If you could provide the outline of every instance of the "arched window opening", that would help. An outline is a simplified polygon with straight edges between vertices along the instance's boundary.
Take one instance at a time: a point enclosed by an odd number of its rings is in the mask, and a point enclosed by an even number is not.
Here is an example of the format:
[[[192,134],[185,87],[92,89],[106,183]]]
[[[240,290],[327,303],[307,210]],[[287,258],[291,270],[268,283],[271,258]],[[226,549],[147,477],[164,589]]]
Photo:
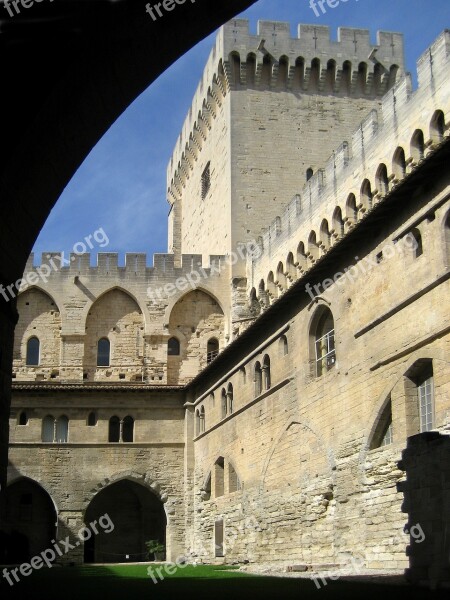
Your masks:
[[[18,423],[18,425],[23,426],[29,425],[28,424],[28,417],[26,412],[24,411],[22,411],[19,416]]]
[[[358,220],[358,211],[356,203],[356,198],[354,194],[349,194],[346,204],[346,215],[347,221],[351,223],[351,224],[355,224]]]
[[[368,67],[366,63],[360,63],[358,70],[358,89],[360,94],[365,94],[366,90],[367,82],[367,77]]]
[[[240,71],[241,65],[240,56],[237,52],[233,52],[230,56],[231,70],[232,74],[231,81],[231,85],[236,88],[240,86]]]
[[[287,84],[289,71],[289,60],[287,56],[282,56],[279,60],[278,66],[277,87],[279,89],[285,89]]]
[[[444,114],[440,109],[434,113],[430,125],[430,138],[432,142],[436,144],[441,142],[443,140],[445,129],[445,119]]]
[[[410,149],[411,156],[415,164],[419,163],[419,161],[423,159],[424,155],[425,149],[424,135],[422,130],[416,130],[413,135],[411,140]]]
[[[277,299],[278,297],[278,291],[279,291],[275,283],[275,278],[272,270],[270,272],[267,279],[267,292],[269,296],[269,297],[272,301]]]
[[[254,85],[255,81],[256,65],[256,56],[252,53],[247,56],[246,69],[246,84],[250,86]]]
[[[198,409],[197,408],[195,415],[196,418],[195,419],[196,423],[195,432],[197,436],[200,434],[200,413]]]
[[[328,220],[324,219],[321,224],[320,233],[320,240],[322,247],[326,250],[330,249],[331,243],[331,236],[330,234]]]
[[[125,443],[132,443],[134,440],[134,419],[130,416],[126,416],[123,421],[122,428],[122,441]]]
[[[372,208],[373,195],[372,193],[370,181],[366,179],[363,183],[361,189],[361,204],[364,210],[368,210]],[[382,167],[386,168],[385,165],[381,165],[380,178],[380,192],[383,194],[387,193],[387,170],[385,174],[384,173]]]
[[[381,90],[382,72],[382,67],[380,63],[376,63],[374,68],[373,77],[373,90],[375,95],[379,95]]]
[[[26,366],[39,366],[40,362],[40,340],[36,337],[32,337],[27,341],[26,358]]]
[[[404,149],[400,147],[395,150],[393,161],[393,173],[396,180],[400,180],[404,178],[406,174],[406,162]]]
[[[326,81],[326,91],[329,92],[333,92],[336,81],[336,63],[333,59],[329,60],[327,64]]]
[[[271,387],[271,382],[270,361],[270,357],[267,355],[265,355],[263,361],[262,372],[263,370],[263,386],[264,390],[269,390]]]
[[[279,262],[277,268],[277,275],[276,273],[278,288],[279,286],[280,291],[283,291],[287,289],[287,285],[284,266],[282,262]]]
[[[390,66],[388,85],[388,89],[391,89],[396,84],[398,72],[399,70],[399,66],[395,64],[394,64]]]
[[[68,443],[68,431],[69,421],[67,416],[62,416],[57,419],[56,424],[56,440],[55,438],[56,443]]]
[[[228,409],[228,413],[229,415],[233,414],[233,404],[234,398],[233,385],[230,383],[228,386],[227,391]]]
[[[311,91],[318,90],[320,77],[320,71],[321,67],[319,58],[314,58],[311,63],[310,78],[309,84],[309,88]]]
[[[262,392],[262,372],[261,365],[259,361],[257,361],[254,368],[254,377],[255,393],[255,397],[258,397]]]
[[[202,406],[200,412],[200,433],[204,433],[206,429],[205,412],[205,408],[206,407]]]
[[[272,62],[270,56],[266,54],[263,59],[263,63],[261,75],[261,84],[266,87],[270,85],[272,77]]]
[[[389,181],[388,177],[387,168],[385,164],[381,164],[378,168],[376,176],[376,183],[379,193],[383,196],[387,194],[389,190]],[[369,199],[369,193],[370,195],[370,203],[371,201],[370,183],[366,179],[366,186],[361,192],[362,201],[364,206],[367,206]]]
[[[208,340],[207,345],[207,364],[211,363],[218,355],[219,351],[219,342],[216,338],[212,338]]]
[[[370,445],[370,449],[373,449],[389,445],[393,443],[392,407],[391,397],[389,397],[388,401],[382,413],[376,428]]]
[[[298,244],[297,251],[297,260],[298,266],[301,271],[305,271],[307,268],[307,258],[304,244],[305,243],[301,242]]]
[[[320,250],[317,242],[317,238],[316,234],[313,230],[310,234],[308,242],[308,255],[310,259],[313,263],[320,258]]]
[[[313,176],[314,172],[312,168],[308,168],[306,172],[306,181],[309,181]]]
[[[336,207],[334,211],[332,221],[332,225],[334,233],[334,237],[339,240],[344,234],[344,221],[342,215],[342,211],[340,207]]]
[[[97,348],[97,367],[110,367],[110,342],[108,338],[102,338],[98,341]]]
[[[295,63],[295,67],[293,79],[293,88],[297,89],[301,89],[303,87],[304,81],[305,67],[305,63],[304,58],[298,56]]]
[[[313,320],[311,334],[311,338],[314,344],[313,358],[315,365],[316,376],[320,376],[331,369],[336,363],[335,341],[334,320],[331,311],[327,308],[321,307],[317,312]]]
[[[288,353],[288,341],[286,336],[284,335],[282,335],[279,341],[280,355],[282,356],[286,356]]]
[[[109,423],[109,430],[108,441],[111,443],[118,443],[120,440],[120,421],[119,417],[115,416],[114,416],[110,418]]]
[[[222,419],[226,418],[227,414],[227,396],[225,388],[222,388],[221,395],[221,417]]]
[[[351,91],[352,69],[352,63],[346,60],[343,64],[342,74],[341,81],[341,90],[345,95],[349,95]]]
[[[95,427],[97,424],[97,416],[96,412],[92,411],[93,412],[90,412],[88,416],[87,425],[90,427]]]
[[[53,416],[49,415],[43,419],[42,426],[42,442],[49,443],[53,443],[55,434],[55,420]]]
[[[407,243],[409,247],[411,247],[412,252],[414,258],[418,258],[423,255],[423,243],[421,234],[419,228],[413,228],[407,235],[408,239]]]
[[[175,337],[171,337],[168,341],[168,356],[179,356],[180,354],[180,341]]]

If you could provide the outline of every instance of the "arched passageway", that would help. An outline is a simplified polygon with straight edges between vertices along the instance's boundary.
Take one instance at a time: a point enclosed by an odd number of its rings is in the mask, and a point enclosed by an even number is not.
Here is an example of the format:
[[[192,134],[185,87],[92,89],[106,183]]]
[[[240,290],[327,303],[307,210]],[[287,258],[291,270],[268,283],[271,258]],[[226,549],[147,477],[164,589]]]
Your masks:
[[[85,525],[90,529],[95,532],[91,524],[107,514],[113,526],[105,527],[97,526],[98,534],[93,535],[84,542],[84,559],[86,563],[111,563],[148,561],[145,543],[150,540],[158,540],[165,544],[166,528],[167,522],[163,504],[159,498],[144,486],[129,480],[122,480],[108,486],[98,493],[88,506],[85,515]]]
[[[55,539],[57,518],[55,506],[49,494],[37,483],[27,478],[21,478],[7,487],[6,494],[6,525],[4,529],[3,552],[0,556],[0,563],[15,564],[26,562],[46,549],[52,547],[51,540]]]

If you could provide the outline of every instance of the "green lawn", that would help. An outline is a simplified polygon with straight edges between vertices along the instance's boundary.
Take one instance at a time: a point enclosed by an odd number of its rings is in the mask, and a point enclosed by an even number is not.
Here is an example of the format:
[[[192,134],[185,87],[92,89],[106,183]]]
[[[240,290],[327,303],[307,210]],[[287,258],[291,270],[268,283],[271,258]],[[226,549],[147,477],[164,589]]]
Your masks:
[[[317,589],[313,581],[306,579],[275,578],[249,575],[228,567],[206,566],[189,566],[178,570],[171,576],[166,575],[163,581],[154,582],[147,572],[147,565],[106,566],[58,567],[37,571],[11,587],[2,576],[0,587],[0,600],[7,598],[25,600],[64,600],[68,599],[93,600],[173,599],[177,598],[219,600],[235,600],[259,598],[264,599],[333,600],[338,598],[372,600],[397,600],[406,595],[409,600],[432,598],[448,598],[448,590],[433,593],[425,589],[392,585],[356,582],[330,581],[327,586]]]

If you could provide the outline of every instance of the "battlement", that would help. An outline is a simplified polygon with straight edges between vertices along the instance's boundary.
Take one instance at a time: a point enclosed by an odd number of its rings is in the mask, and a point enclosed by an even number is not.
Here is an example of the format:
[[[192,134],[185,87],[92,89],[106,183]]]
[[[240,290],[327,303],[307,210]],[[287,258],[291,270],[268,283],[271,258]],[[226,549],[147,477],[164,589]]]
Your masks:
[[[34,253],[30,253],[25,269],[25,273],[34,272],[48,280],[58,276],[67,277],[73,277],[77,275],[102,276],[142,277],[147,279],[174,278],[202,270],[208,274],[212,270],[218,273],[226,264],[227,256],[210,255],[206,265],[202,260],[202,255],[190,254],[182,255],[181,267],[175,267],[173,254],[153,254],[153,265],[147,266],[147,255],[143,253],[126,253],[124,266],[119,265],[119,257],[118,253],[109,252],[105,253],[98,253],[96,266],[91,266],[91,253],[77,254],[71,253],[69,259],[65,258],[61,252],[46,252],[41,255],[41,264],[34,264]]]
[[[176,144],[167,171],[168,202],[181,196],[182,189],[220,106],[229,91],[248,87],[279,91],[283,90],[308,94],[322,94],[369,98],[381,98],[404,73],[404,47],[402,34],[393,32],[377,31],[377,44],[371,44],[369,29],[338,28],[338,41],[332,41],[330,28],[326,26],[299,24],[297,37],[291,37],[289,22],[258,21],[257,35],[250,34],[248,19],[236,19],[227,23],[220,29]]]
[[[445,30],[417,61],[419,88],[413,92],[411,75],[407,73],[382,99],[380,111],[372,110],[355,131],[350,141],[345,141],[331,156],[322,169],[318,170],[289,203],[283,213],[270,224],[259,241],[263,251],[254,262],[264,263],[267,259],[276,255],[278,247],[282,247],[286,240],[299,228],[315,219],[320,214],[325,215],[329,210],[328,204],[342,204],[352,189],[359,203],[360,187],[365,177],[370,182],[373,194],[383,194],[375,174],[378,166],[385,163],[388,174],[393,168],[393,154],[397,146],[403,149],[407,159],[404,170],[415,164],[410,156],[412,139],[415,131],[420,130],[423,135],[423,154],[436,144],[437,136],[448,136],[448,130],[439,133],[433,132],[432,116],[442,112],[444,122],[448,123],[450,112],[450,88],[447,84],[450,65],[450,30]],[[399,177],[393,173],[391,179]]]
[[[292,37],[289,22],[265,21],[258,21],[256,35],[251,35],[248,19],[235,19],[223,25],[224,39],[224,50],[226,54],[236,51],[246,55],[248,53],[257,53],[261,39],[265,40],[264,47],[276,58],[282,56],[293,58],[300,56],[307,58],[334,57],[343,61],[348,60],[359,62],[368,60],[370,52],[375,49],[379,61],[383,63],[396,64],[403,70],[404,62],[403,34],[397,32],[377,31],[376,44],[372,44],[369,29],[364,29],[340,27],[337,32],[337,41],[332,40],[330,27],[313,24],[298,24],[297,29],[297,37]]]

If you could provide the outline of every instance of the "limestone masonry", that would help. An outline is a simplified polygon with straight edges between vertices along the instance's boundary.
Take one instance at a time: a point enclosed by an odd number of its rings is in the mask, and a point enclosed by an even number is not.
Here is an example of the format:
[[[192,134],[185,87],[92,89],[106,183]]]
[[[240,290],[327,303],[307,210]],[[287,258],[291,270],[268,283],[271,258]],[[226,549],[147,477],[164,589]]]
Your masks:
[[[261,21],[254,36],[245,20],[234,20],[221,27],[167,169],[167,197],[170,204],[168,254],[156,254],[150,267],[144,254],[127,254],[124,267],[114,253],[99,253],[95,268],[85,253],[19,294],[15,343],[9,467],[5,562],[20,562],[48,547],[51,539],[64,539],[108,511],[116,529],[85,541],[60,561],[121,562],[147,560],[145,542],[154,538],[164,543],[169,561],[184,555],[202,562],[262,562],[325,571],[359,561],[370,569],[408,569],[410,580],[435,585],[450,579],[448,539],[440,534],[448,525],[448,500],[448,434],[450,430],[450,368],[449,364],[450,194],[450,31],[445,30],[419,59],[417,91],[404,67],[403,37],[400,33],[378,32],[375,47],[367,30],[342,28],[333,42],[328,27],[301,25],[294,39],[287,23]],[[31,256],[25,274],[40,273]],[[43,255],[41,265],[57,259],[52,253]]]

